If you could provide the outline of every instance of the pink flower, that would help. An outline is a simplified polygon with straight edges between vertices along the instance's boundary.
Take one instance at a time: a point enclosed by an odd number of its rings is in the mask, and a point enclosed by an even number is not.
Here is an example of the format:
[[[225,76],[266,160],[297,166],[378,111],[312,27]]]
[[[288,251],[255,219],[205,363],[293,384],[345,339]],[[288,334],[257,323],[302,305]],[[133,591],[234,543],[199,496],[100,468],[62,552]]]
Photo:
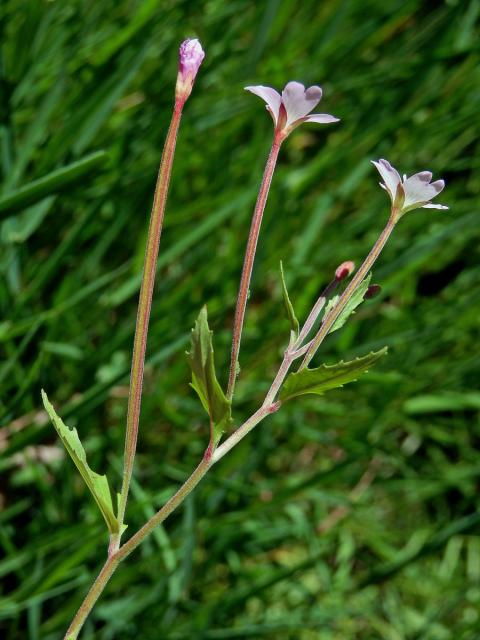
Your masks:
[[[246,90],[262,98],[266,103],[266,107],[275,122],[275,131],[284,139],[295,128],[304,122],[330,123],[339,121],[339,119],[329,114],[309,114],[320,101],[322,96],[322,89],[317,86],[312,86],[306,89],[304,85],[298,82],[291,81],[284,88],[281,95],[273,88],[262,86],[251,86],[245,87]]]
[[[448,207],[440,204],[432,204],[430,201],[440,193],[444,188],[445,184],[444,180],[438,180],[431,183],[432,173],[428,171],[424,171],[413,175],[409,178],[404,174],[402,180],[396,169],[392,167],[388,161],[381,158],[378,162],[372,161],[384,181],[379,185],[386,190],[390,196],[392,204],[392,209],[395,209],[398,218],[408,211],[419,208],[425,208],[448,209]]]
[[[176,88],[176,98],[185,101],[189,96],[192,90],[195,79],[199,68],[205,56],[205,54],[198,39],[187,39],[181,45],[179,49],[179,67]]]

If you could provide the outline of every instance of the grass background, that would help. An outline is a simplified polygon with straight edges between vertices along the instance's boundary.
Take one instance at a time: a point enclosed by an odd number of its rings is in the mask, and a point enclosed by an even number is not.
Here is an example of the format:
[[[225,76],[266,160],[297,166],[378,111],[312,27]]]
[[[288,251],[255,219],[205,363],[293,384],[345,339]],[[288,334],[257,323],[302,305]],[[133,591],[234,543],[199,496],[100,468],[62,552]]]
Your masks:
[[[4,639],[54,640],[60,638],[104,559],[106,539],[101,518],[41,409],[40,388],[45,388],[68,424],[78,427],[94,469],[108,473],[112,485],[120,487],[129,364],[148,216],[158,163],[172,104],[179,41],[190,35],[200,36],[207,54],[182,123],[162,245],[151,327],[137,463],[127,520],[133,532],[174,490],[200,459],[207,437],[204,415],[191,389],[184,351],[200,305],[208,302],[219,376],[226,381],[231,324],[249,221],[273,129],[260,100],[242,91],[247,83],[282,87],[291,78],[324,87],[322,109],[341,118],[339,125],[301,127],[284,145],[268,205],[256,265],[241,356],[242,372],[234,409],[238,422],[256,408],[273,375],[288,336],[278,281],[278,262],[283,259],[298,314],[303,318],[335,267],[346,258],[360,262],[386,221],[388,203],[369,160],[385,156],[407,174],[428,168],[448,183],[440,202],[450,205],[449,212],[417,211],[403,219],[373,273],[383,292],[326,342],[316,360],[330,363],[388,345],[391,355],[360,382],[320,398],[306,398],[283,408],[223,460],[181,508],[117,572],[83,631],[83,639],[225,639],[230,638],[439,640],[480,638],[479,393],[478,389],[479,241],[479,1],[359,0],[292,1],[148,0],[3,0],[0,6],[0,289],[1,393],[0,632]]]

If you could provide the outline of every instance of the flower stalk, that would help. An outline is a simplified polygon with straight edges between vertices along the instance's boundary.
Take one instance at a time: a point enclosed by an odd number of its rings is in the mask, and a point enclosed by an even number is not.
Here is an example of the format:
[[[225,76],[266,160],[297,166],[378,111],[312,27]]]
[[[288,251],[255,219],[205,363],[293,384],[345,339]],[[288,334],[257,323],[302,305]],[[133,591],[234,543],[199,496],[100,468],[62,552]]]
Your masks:
[[[133,349],[128,401],[127,420],[125,443],[123,479],[118,514],[120,528],[123,524],[136,451],[141,404],[146,346],[158,255],[167,197],[178,131],[181,119],[183,103],[177,100],[174,109],[163,152],[158,175],[148,233],[143,273],[140,292]]]
[[[229,400],[233,397],[238,367],[238,360],[243,326],[255,256],[259,235],[266,203],[282,140],[279,134],[275,134],[264,172],[255,207],[248,239],[237,300],[234,321],[231,357],[227,394]]]
[[[322,98],[322,89],[317,86],[307,88],[301,83],[293,81],[288,83],[280,94],[271,87],[259,86],[247,86],[246,90],[258,96],[265,101],[266,107],[274,122],[274,137],[271,149],[265,168],[262,181],[256,203],[248,239],[235,313],[232,340],[232,347],[227,394],[229,401],[233,397],[238,370],[238,360],[246,307],[258,239],[264,211],[281,144],[293,130],[305,122],[313,122],[324,124],[338,122],[338,118],[328,114],[310,114]]]

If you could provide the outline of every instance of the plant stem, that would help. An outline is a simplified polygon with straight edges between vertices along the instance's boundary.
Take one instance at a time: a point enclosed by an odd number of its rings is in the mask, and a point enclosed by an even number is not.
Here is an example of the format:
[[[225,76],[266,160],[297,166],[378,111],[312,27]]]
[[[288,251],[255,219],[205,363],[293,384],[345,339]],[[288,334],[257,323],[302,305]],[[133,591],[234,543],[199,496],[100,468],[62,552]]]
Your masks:
[[[264,402],[262,406],[264,407],[268,407],[272,405],[279,390],[286,376],[291,365],[295,359],[295,351],[286,350],[283,361],[271,386],[267,394]]]
[[[263,406],[259,409],[229,436],[229,438],[216,449],[213,455],[213,463],[217,462],[236,445],[260,422],[268,415],[272,413],[272,408],[268,408]]]
[[[119,550],[116,555],[119,561],[123,560],[138,547],[141,542],[178,507],[198,484],[213,464],[212,455],[204,455],[202,460],[184,483],[178,490],[155,515],[150,518]]]
[[[78,611],[72,621],[66,633],[64,640],[76,640],[81,629],[84,623],[95,603],[103,591],[110,578],[117,567],[119,562],[115,556],[110,556],[105,563],[103,567],[89,591]]]
[[[311,360],[338,317],[345,307],[351,296],[364,279],[377,259],[386,243],[394,228],[397,221],[393,211],[387,223],[387,224],[361,266],[351,280],[336,304],[324,319],[322,324],[312,341],[310,346],[298,370],[305,369]]]
[[[333,279],[327,286],[317,300],[305,322],[293,347],[295,349],[301,346],[313,327],[318,317],[326,302],[328,297],[335,289],[338,284],[338,279]]]
[[[145,356],[148,330],[160,240],[177,135],[181,118],[184,100],[176,100],[161,159],[154,197],[148,233],[142,281],[139,300],[133,350],[128,405],[124,458],[124,464],[122,488],[119,503],[118,518],[121,530],[123,524],[136,451],[144,371]],[[114,543],[118,549],[120,535]]]
[[[245,313],[257,244],[264,211],[270,187],[282,140],[279,135],[275,134],[271,149],[268,157],[258,195],[255,207],[248,239],[236,306],[233,331],[231,359],[227,392],[228,399],[232,399],[236,382],[238,359]]]

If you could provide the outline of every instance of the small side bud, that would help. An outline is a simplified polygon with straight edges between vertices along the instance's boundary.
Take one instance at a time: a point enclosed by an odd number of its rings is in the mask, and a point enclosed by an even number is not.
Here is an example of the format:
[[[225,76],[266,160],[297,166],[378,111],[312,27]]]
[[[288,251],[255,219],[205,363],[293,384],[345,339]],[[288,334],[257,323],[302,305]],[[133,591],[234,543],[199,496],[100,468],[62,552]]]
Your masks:
[[[382,288],[381,285],[377,284],[373,284],[368,287],[368,288],[364,296],[364,299],[370,299],[374,298],[380,294]]]
[[[281,401],[277,401],[273,403],[267,408],[268,413],[271,414],[275,413],[280,409],[281,405]]]
[[[337,267],[335,273],[335,277],[337,281],[341,281],[350,276],[353,272],[355,268],[355,265],[353,261],[345,261]]]
[[[179,49],[179,67],[176,86],[176,99],[185,102],[191,93],[198,70],[205,56],[205,54],[198,39],[187,39],[181,45]]]

